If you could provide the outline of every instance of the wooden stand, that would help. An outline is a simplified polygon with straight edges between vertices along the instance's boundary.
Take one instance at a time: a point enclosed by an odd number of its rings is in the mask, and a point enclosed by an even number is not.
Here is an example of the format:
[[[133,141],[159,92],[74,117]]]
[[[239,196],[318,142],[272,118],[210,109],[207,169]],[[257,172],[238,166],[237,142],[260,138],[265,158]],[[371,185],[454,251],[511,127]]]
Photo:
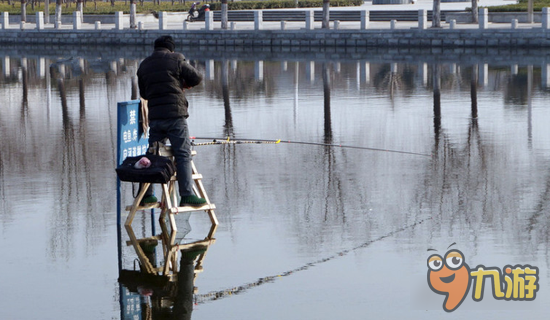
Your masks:
[[[192,177],[194,182],[193,189],[196,195],[205,199],[206,203],[199,207],[186,206],[182,207],[177,207],[177,192],[176,188],[177,180],[176,173],[167,184],[162,184],[162,195],[161,202],[140,206],[140,203],[143,198],[146,191],[149,187],[151,183],[144,183],[132,205],[126,207],[126,211],[130,211],[125,222],[125,227],[130,239],[126,244],[133,246],[137,254],[143,271],[149,273],[169,276],[177,273],[178,252],[183,249],[187,249],[200,246],[201,248],[208,247],[216,241],[213,237],[218,225],[218,221],[214,211],[215,205],[210,202],[202,182],[202,176],[197,171],[195,164],[191,160],[192,172]],[[204,211],[208,214],[212,224],[210,231],[204,240],[196,241],[191,243],[181,244],[176,243],[177,226],[176,224],[175,215],[184,212],[193,212],[196,211]],[[138,210],[161,208],[159,220],[162,234],[146,238],[137,239],[132,227],[132,223]],[[161,266],[157,267],[153,266],[140,244],[150,241],[160,241],[162,242],[162,251],[164,256],[164,260]],[[170,147],[160,144],[156,149],[158,155],[166,156],[173,160],[173,156]],[[202,262],[205,256],[206,252],[199,255],[195,268],[195,273],[202,271]],[[192,156],[196,156],[196,151],[192,151]]]

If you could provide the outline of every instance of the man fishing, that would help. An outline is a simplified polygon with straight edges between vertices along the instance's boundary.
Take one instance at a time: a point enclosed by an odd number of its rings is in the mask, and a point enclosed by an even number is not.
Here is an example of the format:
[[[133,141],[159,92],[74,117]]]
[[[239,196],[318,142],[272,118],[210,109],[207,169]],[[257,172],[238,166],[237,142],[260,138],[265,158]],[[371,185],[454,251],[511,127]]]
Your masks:
[[[141,97],[148,101],[149,139],[150,148],[156,142],[163,142],[169,138],[175,159],[179,191],[181,198],[179,206],[200,206],[206,203],[206,199],[198,197],[194,194],[191,163],[191,143],[189,138],[188,127],[186,120],[189,116],[188,109],[188,102],[184,94],[184,89],[189,89],[201,83],[202,77],[195,68],[186,61],[183,54],[175,52],[175,44],[172,36],[161,36],[154,41],[154,52],[141,63],[137,72],[139,89]],[[153,190],[149,187],[142,201],[142,205],[156,203],[157,199],[153,194]]]

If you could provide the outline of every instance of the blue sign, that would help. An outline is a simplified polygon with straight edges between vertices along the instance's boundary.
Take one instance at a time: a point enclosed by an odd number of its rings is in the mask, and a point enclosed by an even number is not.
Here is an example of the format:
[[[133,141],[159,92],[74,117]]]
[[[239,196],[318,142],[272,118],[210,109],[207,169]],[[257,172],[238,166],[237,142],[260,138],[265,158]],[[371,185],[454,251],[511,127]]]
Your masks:
[[[131,156],[138,156],[146,153],[148,146],[148,139],[147,132],[143,132],[140,120],[140,100],[132,100],[118,103],[117,117],[117,166],[121,164],[126,157]],[[120,296],[121,320],[141,320],[141,298],[139,294],[131,292],[121,284],[120,287]],[[122,258],[121,217],[121,208],[120,182],[117,178],[117,226],[119,270],[122,270]]]
[[[117,116],[118,116],[117,129],[117,165],[120,165],[125,158],[129,156],[138,156],[146,153],[148,146],[148,140],[147,133],[143,131],[139,121],[140,117],[140,100],[130,100],[132,101],[119,102]]]

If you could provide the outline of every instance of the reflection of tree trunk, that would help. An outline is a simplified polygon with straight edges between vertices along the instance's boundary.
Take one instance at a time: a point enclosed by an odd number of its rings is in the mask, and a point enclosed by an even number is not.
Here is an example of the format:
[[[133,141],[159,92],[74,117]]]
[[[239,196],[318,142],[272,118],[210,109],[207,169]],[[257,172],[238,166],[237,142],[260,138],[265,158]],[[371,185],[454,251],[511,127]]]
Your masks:
[[[328,65],[324,63],[323,66],[323,82],[324,104],[324,125],[325,143],[332,143],[332,138],[331,117],[331,109],[330,96],[331,92],[330,83],[330,77],[328,68]]]
[[[297,118],[299,91],[299,62],[297,61],[295,62],[294,81],[294,90],[295,88],[294,97],[294,125],[296,125]]]
[[[28,112],[28,75],[27,62],[26,58],[22,58],[21,61],[21,67],[23,92],[22,107],[22,121],[24,121],[25,117],[25,116]]]
[[[528,111],[528,143],[529,147],[532,147],[532,98],[533,74],[533,67],[534,66],[530,65],[527,68],[528,72],[527,87]]]
[[[0,199],[1,199],[0,203],[2,204],[0,209],[1,209],[4,214],[7,214],[7,209],[6,207],[7,201],[5,193],[6,187],[5,182],[4,161],[2,155],[6,154],[6,152],[2,152],[1,154],[0,152]]]
[[[527,230],[531,233],[537,226],[541,222],[538,220],[542,217],[547,216],[548,211],[550,207],[550,173],[547,178],[544,190],[541,194],[537,203],[533,211],[533,214],[529,217]],[[538,227],[543,230],[548,228],[548,226]],[[547,238],[550,233],[544,232]]]
[[[63,133],[62,148],[59,152],[61,155],[62,159],[58,166],[63,168],[61,175],[60,192],[59,199],[68,199],[81,196],[77,193],[73,195],[74,187],[77,182],[77,169],[78,162],[75,149],[75,139],[73,130],[73,126],[71,122],[68,107],[66,89],[64,81],[65,71],[65,66],[61,64],[57,65],[58,71],[55,75],[55,65],[50,69],[52,76],[57,75],[57,83],[61,104],[62,126]],[[69,235],[65,234],[53,233],[50,246],[57,252],[62,252],[63,255],[69,255],[70,247]],[[59,210],[55,210],[60,215],[55,217],[55,224],[62,223],[70,229],[73,225],[73,216],[69,207],[71,201],[61,201]]]
[[[82,149],[82,164],[81,164],[83,168],[90,168],[90,161],[87,150],[88,146],[86,142],[87,138],[86,123],[85,115],[86,117],[85,98],[85,90],[86,86],[83,78],[79,79],[79,110],[80,114],[79,123],[79,127],[80,145]],[[91,171],[87,169],[84,170],[85,176],[86,190],[86,194],[88,202],[91,203],[92,197],[92,182]],[[92,208],[89,205],[88,208]],[[90,214],[94,214],[91,211]]]
[[[440,88],[441,79],[440,74],[440,65],[437,64],[433,66],[432,74],[433,72],[433,99],[434,121],[434,131],[436,142],[439,141],[439,137],[441,126],[441,104],[440,97],[441,99]]]
[[[324,143],[327,144],[324,148],[325,150],[326,162],[326,190],[324,214],[323,221],[328,222],[332,213],[334,212],[334,208],[330,208],[331,200],[337,202],[333,205],[342,213],[342,221],[346,220],[344,205],[340,200],[344,198],[342,194],[341,180],[337,174],[335,152],[333,146],[329,145],[333,143],[333,136],[331,122],[331,80],[329,66],[326,62],[322,64],[323,83],[324,107]]]
[[[85,116],[85,87],[84,80],[81,78],[79,81],[79,99],[80,113],[81,119],[82,121]]]
[[[228,78],[229,68],[229,60],[224,60],[222,64],[221,76],[222,88],[222,94],[224,102],[225,119],[224,130],[224,136],[229,137],[233,137],[233,131],[232,114],[231,110],[228,84],[229,82]]]
[[[471,99],[471,115],[472,119],[477,119],[478,115],[477,96],[478,72],[478,70],[477,65],[473,65],[472,67],[471,82],[471,89],[470,93]]]

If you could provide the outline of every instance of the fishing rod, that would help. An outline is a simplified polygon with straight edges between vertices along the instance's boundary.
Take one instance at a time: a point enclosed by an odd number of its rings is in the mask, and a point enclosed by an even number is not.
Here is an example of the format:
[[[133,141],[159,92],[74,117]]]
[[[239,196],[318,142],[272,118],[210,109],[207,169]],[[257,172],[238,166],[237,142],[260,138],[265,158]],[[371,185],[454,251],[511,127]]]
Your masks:
[[[428,157],[432,157],[432,155],[428,154],[405,151],[377,148],[356,146],[337,144],[317,143],[313,142],[295,141],[285,140],[277,139],[279,140],[256,139],[231,139],[229,136],[225,139],[221,138],[203,137],[190,137],[191,139],[202,140],[212,140],[211,142],[197,143],[193,142],[192,144],[195,146],[216,145],[223,144],[277,144],[281,143],[294,144],[307,145],[324,146],[344,148],[387,152],[405,154],[424,156]]]

